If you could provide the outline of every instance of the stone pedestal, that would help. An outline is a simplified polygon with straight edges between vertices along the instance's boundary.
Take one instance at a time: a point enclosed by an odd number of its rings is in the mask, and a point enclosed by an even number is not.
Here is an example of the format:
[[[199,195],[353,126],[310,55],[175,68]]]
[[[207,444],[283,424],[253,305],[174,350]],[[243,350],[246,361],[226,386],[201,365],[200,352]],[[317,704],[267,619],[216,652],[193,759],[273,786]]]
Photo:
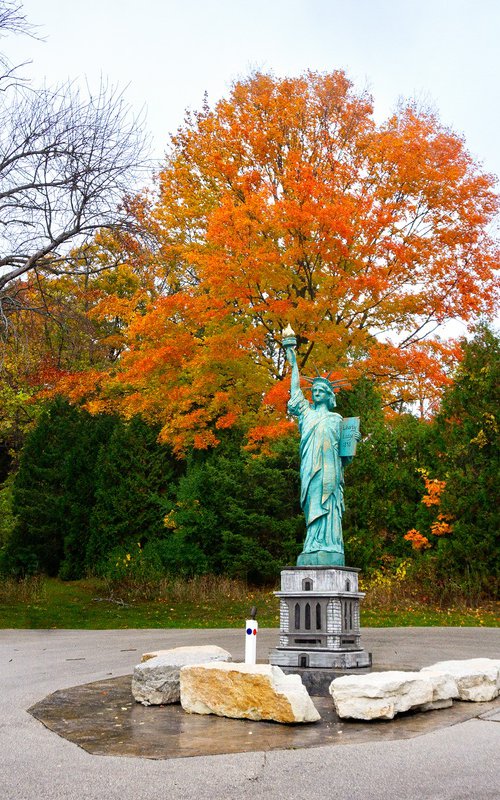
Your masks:
[[[306,687],[318,686],[318,694],[324,694],[330,681],[341,674],[368,670],[371,666],[371,654],[362,649],[360,641],[360,623],[359,606],[364,594],[358,591],[358,569],[349,567],[288,567],[281,571],[281,591],[275,593],[280,599],[280,637],[278,646],[270,652],[269,663],[278,666],[288,673],[295,672],[301,675]]]

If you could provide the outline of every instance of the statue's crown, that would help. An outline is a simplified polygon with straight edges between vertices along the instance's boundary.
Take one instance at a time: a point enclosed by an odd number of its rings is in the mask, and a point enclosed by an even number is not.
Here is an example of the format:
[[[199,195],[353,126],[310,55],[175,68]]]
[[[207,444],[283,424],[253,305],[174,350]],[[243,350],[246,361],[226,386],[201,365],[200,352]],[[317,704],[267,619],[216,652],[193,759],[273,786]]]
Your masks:
[[[311,384],[321,384],[326,386],[333,391],[338,390],[344,387],[351,382],[346,379],[337,379],[331,380],[330,377],[332,373],[331,372],[326,376],[322,376],[317,368],[315,367],[317,374],[315,377],[310,377],[304,376],[304,380]]]

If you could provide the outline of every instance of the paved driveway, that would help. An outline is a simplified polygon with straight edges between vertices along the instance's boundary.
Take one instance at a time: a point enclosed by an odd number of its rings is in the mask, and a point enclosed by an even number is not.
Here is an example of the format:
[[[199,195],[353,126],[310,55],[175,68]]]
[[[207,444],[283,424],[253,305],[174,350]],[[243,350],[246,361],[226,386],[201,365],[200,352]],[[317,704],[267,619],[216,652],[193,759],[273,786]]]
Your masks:
[[[243,656],[244,637],[242,631],[157,631],[0,631],[0,800],[149,800],[164,799],[235,800],[250,798],[311,800],[318,797],[330,800],[371,800],[403,798],[410,800],[497,800],[500,796],[500,713],[494,718],[473,720],[414,738],[392,742],[378,741],[375,725],[373,742],[344,746],[154,761],[128,758],[93,756],[51,732],[25,712],[27,708],[55,690],[130,672],[143,651],[192,643],[214,643],[229,649],[236,661]],[[363,646],[374,653],[374,668],[400,667],[410,670],[446,658],[500,657],[500,629],[404,628],[363,630]],[[264,630],[259,635],[259,656],[263,661],[276,640],[276,631]]]

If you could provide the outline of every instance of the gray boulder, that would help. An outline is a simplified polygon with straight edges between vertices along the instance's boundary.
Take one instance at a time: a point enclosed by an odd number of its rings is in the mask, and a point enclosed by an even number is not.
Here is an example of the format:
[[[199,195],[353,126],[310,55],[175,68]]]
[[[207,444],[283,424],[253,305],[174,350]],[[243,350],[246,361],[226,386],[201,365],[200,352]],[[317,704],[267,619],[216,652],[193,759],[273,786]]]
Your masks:
[[[146,706],[176,703],[180,701],[180,671],[181,667],[216,661],[225,662],[231,661],[231,654],[222,648],[211,645],[203,646],[186,646],[145,654],[141,663],[135,667],[132,679],[132,693],[135,700]]]

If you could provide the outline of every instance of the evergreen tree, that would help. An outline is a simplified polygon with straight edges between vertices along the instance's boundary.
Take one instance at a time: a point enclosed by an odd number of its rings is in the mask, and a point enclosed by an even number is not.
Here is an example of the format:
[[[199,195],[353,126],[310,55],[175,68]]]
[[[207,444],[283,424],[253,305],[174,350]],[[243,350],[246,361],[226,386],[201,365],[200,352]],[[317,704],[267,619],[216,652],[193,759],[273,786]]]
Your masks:
[[[86,548],[86,565],[88,570],[102,572],[109,556],[115,548],[132,546],[136,548],[138,543],[142,546],[165,535],[163,519],[171,503],[170,499],[175,493],[175,486],[182,466],[173,458],[170,449],[157,443],[158,431],[137,416],[128,421],[119,421],[113,431],[107,448],[101,450],[98,461],[95,483],[95,504],[91,516],[90,535]]]
[[[413,527],[420,510],[423,486],[421,476],[418,470],[429,465],[435,457],[433,446],[434,433],[432,425],[406,413],[376,426],[367,440],[359,445],[358,454],[346,471],[344,530],[346,557],[349,563],[368,571],[394,559],[408,554],[408,546],[403,538],[407,531]]]
[[[441,438],[441,472],[446,484],[440,503],[440,510],[452,518],[453,529],[450,535],[440,538],[437,550],[441,570],[468,578],[491,595],[493,588],[491,577],[498,578],[500,559],[499,537],[500,521],[498,500],[499,472],[499,427],[498,412],[500,396],[500,338],[489,328],[481,326],[472,342],[464,343],[464,357],[453,383],[443,398],[442,409],[437,419],[437,425]]]
[[[428,464],[433,458],[433,433],[431,425],[408,414],[401,414],[389,419],[385,419],[380,395],[371,380],[362,379],[356,383],[350,391],[340,391],[337,400],[337,409],[343,417],[360,416],[362,439],[352,462],[345,469],[345,510],[343,521],[346,563],[368,571],[378,567],[384,562],[404,555],[408,551],[403,536],[414,524],[422,493],[422,481],[417,469]]]
[[[11,466],[11,458],[9,454],[9,450],[7,444],[4,442],[0,441],[0,484],[4,482],[7,478],[9,474],[9,470]]]
[[[82,573],[82,557],[88,532],[89,517],[93,502],[93,473],[100,444],[105,440],[111,425],[109,417],[98,420],[70,405],[61,398],[56,398],[43,411],[36,425],[27,436],[13,487],[13,510],[17,521],[7,545],[4,561],[7,568],[18,575],[40,571],[55,576],[62,567],[65,577],[80,577]]]
[[[176,542],[183,541],[185,550],[190,553],[192,562],[196,563],[196,553],[207,571],[245,578],[256,583],[274,579],[284,565],[295,562],[304,534],[304,523],[299,504],[299,479],[298,442],[294,437],[276,442],[272,456],[253,457],[238,447],[226,448],[205,454],[193,453],[188,463],[186,475],[180,481],[177,502],[169,518],[172,528],[167,540],[173,550]]]
[[[65,580],[79,579],[85,575],[85,561],[87,545],[89,540],[91,515],[95,500],[96,471],[99,454],[101,450],[105,451],[112,432],[117,422],[116,418],[106,415],[91,416],[85,412],[79,412],[74,422],[72,447],[64,462],[64,478],[65,494],[63,500],[65,519],[65,532],[63,546],[63,559],[58,574]]]
[[[10,475],[0,487],[0,565],[3,561],[3,555],[15,525],[15,518],[13,510],[13,485],[14,475]]]

